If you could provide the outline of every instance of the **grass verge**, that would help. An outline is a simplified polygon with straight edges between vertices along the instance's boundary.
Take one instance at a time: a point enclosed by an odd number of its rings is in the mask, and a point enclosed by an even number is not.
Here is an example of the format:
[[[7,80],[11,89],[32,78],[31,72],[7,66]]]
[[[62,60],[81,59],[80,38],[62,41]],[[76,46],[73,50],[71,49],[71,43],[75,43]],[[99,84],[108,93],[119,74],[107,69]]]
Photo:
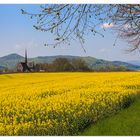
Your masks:
[[[121,111],[117,114],[99,121],[95,124],[92,125],[83,131],[80,135],[85,136],[140,136],[140,94],[138,94],[135,99],[134,103],[127,108]]]

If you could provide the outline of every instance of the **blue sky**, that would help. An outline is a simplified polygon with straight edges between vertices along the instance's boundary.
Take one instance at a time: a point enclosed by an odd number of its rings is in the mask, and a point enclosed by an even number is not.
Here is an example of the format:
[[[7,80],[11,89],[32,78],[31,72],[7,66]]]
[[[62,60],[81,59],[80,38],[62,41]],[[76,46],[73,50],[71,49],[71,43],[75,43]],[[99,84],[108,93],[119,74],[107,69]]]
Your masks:
[[[138,53],[126,53],[125,51],[129,46],[126,42],[122,40],[118,40],[115,47],[113,44],[116,37],[111,29],[107,29],[104,33],[105,37],[103,39],[101,36],[97,35],[95,37],[90,35],[88,36],[84,45],[86,50],[86,54],[83,50],[80,45],[78,41],[77,42],[73,41],[70,46],[64,45],[61,46],[56,48],[49,47],[45,47],[43,44],[48,40],[54,39],[53,38],[53,36],[49,33],[43,33],[39,31],[36,31],[33,27],[34,21],[29,18],[28,16],[22,15],[20,9],[25,9],[29,11],[39,10],[38,9],[39,5],[28,5],[30,4],[25,5],[19,4],[21,5],[2,5],[1,3],[0,8],[0,57],[11,53],[17,53],[21,55],[24,55],[24,51],[26,47],[27,48],[29,57],[41,56],[62,55],[69,55],[88,56],[92,56],[98,58],[109,60],[121,60],[125,61],[132,60],[139,60],[140,58],[140,54]]]

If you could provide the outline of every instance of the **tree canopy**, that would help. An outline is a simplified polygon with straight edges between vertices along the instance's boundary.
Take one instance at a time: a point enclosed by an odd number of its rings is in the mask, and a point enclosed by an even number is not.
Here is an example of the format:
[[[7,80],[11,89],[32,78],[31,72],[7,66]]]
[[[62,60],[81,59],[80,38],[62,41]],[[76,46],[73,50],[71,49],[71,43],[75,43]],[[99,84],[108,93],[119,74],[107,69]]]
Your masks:
[[[22,9],[22,14],[26,14],[30,16],[31,18],[35,18],[37,22],[33,26],[35,29],[44,32],[51,32],[55,36],[54,40],[51,44],[47,42],[43,45],[47,46],[48,45],[53,45],[53,47],[55,47],[63,43],[67,43],[70,44],[71,40],[79,40],[80,43],[84,50],[83,44],[85,41],[85,35],[86,37],[90,33],[94,35],[98,34],[104,37],[104,35],[99,31],[99,27],[102,27],[103,30],[105,30],[105,26],[102,26],[105,23],[109,26],[113,26],[113,29],[117,30],[117,37],[125,39],[131,46],[129,50],[129,51],[133,51],[139,49],[140,45],[140,4],[122,4],[124,5],[118,4],[106,4],[108,5],[98,4],[48,4],[44,5],[40,5],[40,12],[36,13],[31,13]]]

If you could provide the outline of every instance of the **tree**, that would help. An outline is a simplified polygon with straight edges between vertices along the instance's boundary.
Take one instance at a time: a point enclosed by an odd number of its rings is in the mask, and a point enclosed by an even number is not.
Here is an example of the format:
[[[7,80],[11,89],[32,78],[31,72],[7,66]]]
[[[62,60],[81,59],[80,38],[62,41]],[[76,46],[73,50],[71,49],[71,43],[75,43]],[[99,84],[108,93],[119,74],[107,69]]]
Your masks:
[[[44,71],[51,72],[65,72],[80,71],[91,71],[91,68],[90,70],[84,60],[80,59],[74,59],[70,60],[72,59],[62,58],[56,58],[53,62],[49,64],[47,63],[39,63],[35,64],[35,71],[39,72],[43,71],[46,72]]]
[[[132,47],[128,50],[131,52],[135,50],[139,49],[140,45],[140,4],[130,5],[131,4],[127,4],[123,5],[117,5],[117,11],[115,12],[113,17],[111,17],[112,22],[117,26],[115,27],[118,31],[118,35],[119,37],[127,40],[130,45],[131,43]]]
[[[103,38],[103,34],[102,34],[98,31],[98,27],[107,22],[108,26],[113,25],[114,29],[118,31],[118,37],[126,39],[132,46],[129,51],[133,51],[140,48],[140,4],[130,5],[132,4],[116,5],[118,4],[110,5],[104,5],[82,4],[52,4],[48,5],[41,5],[40,8],[41,13],[29,13],[22,9],[22,14],[26,14],[30,16],[32,18],[36,18],[37,20],[36,24],[34,26],[35,29],[46,32],[49,31],[55,35],[54,43],[50,44],[48,43],[44,44],[45,46],[49,45],[53,45],[55,47],[60,44],[63,43],[67,43],[69,44],[72,39],[74,39],[72,40],[78,39],[82,46],[85,52],[83,45],[85,41],[85,36],[90,33],[94,34],[92,35],[98,34],[102,36]],[[105,30],[104,26],[103,29]]]
[[[68,59],[64,58],[57,58],[53,61],[52,66],[53,64],[53,71],[60,71],[58,72],[65,71],[73,71],[73,67],[70,63]]]
[[[90,71],[90,69],[84,60],[80,59],[72,59],[72,61],[71,62],[74,69],[74,71]]]

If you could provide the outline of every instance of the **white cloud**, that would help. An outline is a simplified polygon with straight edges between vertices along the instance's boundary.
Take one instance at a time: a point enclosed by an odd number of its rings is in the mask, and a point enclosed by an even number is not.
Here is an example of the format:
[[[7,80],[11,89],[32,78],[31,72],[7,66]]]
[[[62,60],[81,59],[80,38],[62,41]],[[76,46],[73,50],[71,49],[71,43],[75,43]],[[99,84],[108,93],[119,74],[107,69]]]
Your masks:
[[[101,28],[111,28],[115,25],[112,23],[103,23],[105,24],[101,25]]]

